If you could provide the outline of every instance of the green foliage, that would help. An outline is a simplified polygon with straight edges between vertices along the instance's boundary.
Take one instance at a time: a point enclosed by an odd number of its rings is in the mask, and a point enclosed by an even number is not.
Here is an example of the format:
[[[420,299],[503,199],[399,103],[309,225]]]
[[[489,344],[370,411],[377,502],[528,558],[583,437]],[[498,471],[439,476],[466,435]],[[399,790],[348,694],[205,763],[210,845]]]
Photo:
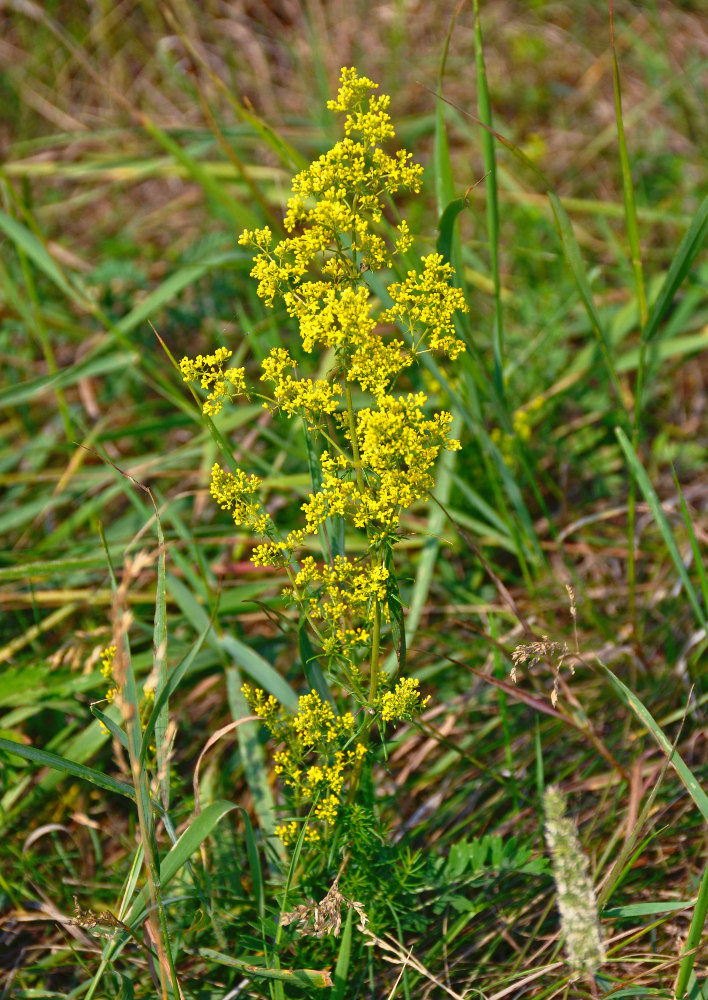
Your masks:
[[[521,989],[534,994],[698,996],[706,992],[705,927],[708,875],[701,852],[707,775],[701,741],[705,695],[704,354],[706,346],[706,90],[698,4],[649,5],[628,21],[616,5],[613,37],[603,5],[540,4],[406,5],[225,5],[218,13],[187,0],[178,7],[135,3],[116,16],[110,5],[15,5],[3,12],[0,318],[2,433],[0,533],[0,991],[14,997],[249,997],[498,995]],[[336,143],[332,69],[355,61],[391,95],[401,143],[427,165],[422,189],[384,198],[381,221],[366,232],[392,246],[402,216],[421,239],[415,254],[440,255],[470,311],[453,317],[454,337],[467,347],[450,365],[423,351],[399,374],[395,392],[426,395],[425,413],[448,411],[461,446],[435,463],[435,504],[416,500],[378,554],[385,570],[377,698],[370,697],[365,645],[351,674],[356,733],[366,732],[367,756],[324,841],[283,848],[273,828],[294,818],[303,832],[311,803],[295,806],[271,777],[277,747],[250,714],[241,690],[245,681],[278,699],[292,720],[311,689],[338,715],[345,711],[346,656],[325,655],[305,613],[282,602],[285,568],[254,566],[255,532],[224,517],[203,488],[217,461],[258,476],[261,505],[285,537],[302,527],[302,506],[323,490],[322,439],[242,398],[206,424],[166,359],[228,349],[246,384],[274,401],[260,367],[278,347],[330,387],[336,349],[306,351],[284,303],[263,309],[238,232],[270,229],[278,245],[290,181]],[[542,854],[540,801],[545,782],[563,785],[601,897],[601,927],[609,955],[594,983],[568,982],[551,879]],[[391,323],[384,338],[404,337],[407,272],[421,268],[410,247],[377,272],[373,242],[364,267],[350,276]],[[297,558],[345,555],[364,566],[370,541],[329,510]],[[382,709],[404,667],[431,699],[421,719],[383,726]],[[124,632],[124,700],[108,704],[99,657]],[[548,651],[509,683],[512,654],[521,645]],[[330,935],[312,936],[324,900]],[[357,385],[352,408],[372,402]],[[613,81],[616,122],[606,116]]]

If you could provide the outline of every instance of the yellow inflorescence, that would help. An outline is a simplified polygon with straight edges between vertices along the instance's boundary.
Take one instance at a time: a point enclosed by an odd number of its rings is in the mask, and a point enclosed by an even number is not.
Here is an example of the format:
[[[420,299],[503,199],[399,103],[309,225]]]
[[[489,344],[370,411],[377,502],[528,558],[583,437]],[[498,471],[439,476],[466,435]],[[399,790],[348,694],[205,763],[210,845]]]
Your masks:
[[[393,691],[386,692],[381,699],[381,717],[384,722],[391,722],[401,719],[410,719],[420,714],[427,704],[429,697],[421,698],[419,687],[421,682],[416,678],[401,678],[397,683]]]
[[[199,381],[202,388],[210,390],[202,409],[205,414],[213,416],[220,413],[225,401],[246,392],[245,368],[223,370],[223,364],[232,356],[232,351],[220,347],[214,354],[205,356],[199,355],[195,359],[183,358],[179,365],[184,381],[190,382]]]
[[[350,712],[339,715],[314,690],[300,697],[297,714],[290,714],[271,696],[246,684],[241,688],[252,712],[261,716],[274,739],[286,746],[274,754],[274,770],[292,793],[296,805],[312,807],[311,823],[305,838],[310,841],[321,839],[318,825],[334,824],[338,816],[343,793],[349,777],[367,753],[365,745],[355,740],[356,722]],[[276,832],[286,844],[292,843],[300,833],[298,823],[291,821],[277,828]]]
[[[344,138],[294,177],[284,219],[285,236],[280,240],[269,228],[242,232],[238,243],[251,249],[258,294],[269,308],[280,303],[299,329],[301,344],[297,352],[276,346],[263,361],[259,395],[270,412],[303,419],[310,434],[322,442],[319,484],[301,503],[304,525],[283,536],[262,505],[263,481],[240,470],[230,473],[214,465],[210,494],[240,524],[261,538],[251,554],[254,565],[286,570],[290,585],[284,593],[304,610],[323,653],[363,690],[367,649],[369,658],[369,707],[384,723],[414,717],[424,708],[417,680],[402,679],[382,696],[377,687],[378,651],[399,594],[390,573],[390,551],[400,537],[403,512],[429,498],[440,453],[461,447],[451,436],[452,414],[432,411],[426,395],[396,386],[421,354],[433,350],[454,361],[465,348],[455,328],[455,313],[468,311],[461,290],[453,286],[454,270],[441,254],[429,254],[399,282],[388,284],[389,307],[384,310],[368,284],[367,273],[391,268],[396,258],[410,251],[413,240],[405,219],[395,228],[387,222],[392,197],[401,191],[420,192],[422,169],[404,149],[391,154],[382,147],[394,138],[387,95],[376,95],[377,84],[345,67],[337,96],[328,106],[344,116]],[[350,773],[358,773],[367,743],[357,741],[353,716],[336,714],[314,691],[302,697],[296,714],[288,714],[273,698],[246,687],[246,698],[280,745],[274,766],[298,807],[311,807],[306,839],[314,841],[335,822]],[[247,391],[243,369],[223,370],[231,353],[222,347],[212,355],[180,362],[183,379],[198,382],[208,393],[203,412],[215,415],[227,400]],[[350,534],[359,532],[358,557],[338,555],[329,533],[339,518]],[[334,358],[331,372],[315,380],[299,369],[308,356]],[[290,844],[299,836],[300,824],[290,818],[278,829],[283,840]],[[308,554],[318,536],[328,540],[320,559]]]

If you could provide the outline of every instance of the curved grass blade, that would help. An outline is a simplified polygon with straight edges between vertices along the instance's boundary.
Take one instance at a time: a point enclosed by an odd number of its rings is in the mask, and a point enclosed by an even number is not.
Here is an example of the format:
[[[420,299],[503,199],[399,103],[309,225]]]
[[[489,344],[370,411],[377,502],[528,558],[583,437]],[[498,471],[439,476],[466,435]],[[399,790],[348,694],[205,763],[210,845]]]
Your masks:
[[[219,964],[235,968],[255,978],[262,978],[284,982],[303,987],[327,988],[333,985],[328,970],[313,970],[307,969],[291,970],[267,968],[251,964],[243,960],[228,956],[208,948],[198,948],[196,953]]]
[[[14,754],[40,766],[45,766],[87,781],[106,790],[115,792],[134,800],[136,796],[134,788],[127,784],[112,778],[84,765],[73,762],[51,752],[28,746],[0,737],[0,751]]]
[[[676,771],[703,817],[708,823],[708,796],[698,781],[682,759],[674,750],[671,743],[642,702],[605,664],[598,660],[599,664],[606,675],[623,703],[631,709],[646,729],[654,738],[664,753],[670,757],[670,763]]]
[[[256,683],[273,696],[285,707],[292,712],[297,712],[299,707],[299,698],[293,689],[263,657],[248,646],[231,635],[222,635],[218,641],[218,645],[229,654],[238,667],[247,673]]]
[[[91,705],[90,708],[92,714],[118,741],[127,752],[128,749],[128,739],[126,734],[122,728],[112,719],[95,705]]]
[[[595,306],[591,288],[577,241],[569,218],[559,198],[553,191],[549,190],[547,194],[551,205],[563,252],[572,274],[578,291],[599,344],[621,412],[628,424],[628,418],[615,366],[612,358],[604,324]]]
[[[645,470],[624,431],[620,428],[615,428],[615,432],[627,460],[664,540],[677,572],[681,580],[700,626],[704,627],[708,624],[705,613],[701,608],[698,597],[688,574],[669,523],[656,493]]]
[[[73,302],[77,302],[85,307],[90,306],[66,277],[59,266],[38,237],[14,218],[0,210],[0,228],[5,234],[16,246],[23,253]]]
[[[695,215],[672,261],[663,284],[642,333],[642,341],[647,344],[657,335],[662,321],[670,309],[675,294],[692,266],[708,235],[708,196],[706,196]]]
[[[334,984],[330,996],[330,1000],[345,1000],[348,981],[349,966],[351,961],[353,920],[354,911],[349,907],[340,945],[336,964],[333,976]]]
[[[484,127],[482,133],[482,146],[484,169],[486,177],[485,191],[486,195],[487,226],[490,260],[494,293],[493,347],[494,359],[494,383],[500,402],[505,403],[504,368],[504,342],[499,259],[499,223],[498,186],[496,170],[495,138],[492,126],[492,112],[486,73],[479,7],[479,0],[473,0],[475,55],[479,119]]]
[[[223,800],[218,800],[208,805],[189,825],[159,864],[159,884],[161,891],[185,865],[224,816],[238,807],[234,804]],[[133,903],[124,922],[135,928],[145,916],[148,898],[148,889],[145,885],[140,895]]]

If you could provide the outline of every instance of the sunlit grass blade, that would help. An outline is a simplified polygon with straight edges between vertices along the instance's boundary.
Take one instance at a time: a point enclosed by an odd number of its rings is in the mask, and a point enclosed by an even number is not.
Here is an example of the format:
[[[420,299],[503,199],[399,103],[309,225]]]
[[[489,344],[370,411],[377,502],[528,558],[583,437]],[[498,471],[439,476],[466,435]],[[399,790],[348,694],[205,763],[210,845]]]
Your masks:
[[[295,986],[307,988],[325,988],[332,985],[329,973],[325,970],[293,969],[295,970],[260,967],[241,959],[237,959],[208,948],[198,948],[197,954],[223,965],[235,968],[252,977],[289,983]]]
[[[147,115],[141,112],[139,116],[145,130],[176,160],[183,165],[190,175],[204,190],[207,195],[214,199],[215,203],[222,208],[236,226],[240,228],[258,227],[260,220],[246,205],[237,201],[229,194],[224,185],[219,184],[203,166],[188,153]]]
[[[245,268],[250,262],[243,251],[236,249],[213,255],[199,263],[189,264],[174,271],[159,285],[148,294],[115,324],[116,330],[122,334],[128,334],[139,326],[178,296],[184,289],[195,285],[205,275],[224,268],[237,266]]]
[[[504,339],[499,262],[499,216],[495,142],[492,126],[492,112],[484,58],[484,49],[478,0],[473,0],[475,54],[478,106],[478,113],[483,126],[481,138],[484,168],[486,179],[485,186],[487,217],[487,233],[489,244],[490,262],[494,292],[493,348],[494,359],[494,383],[498,397],[503,402],[505,398],[504,371]]]
[[[0,737],[0,750],[18,756],[35,764],[85,780],[101,788],[135,799],[135,791],[133,787],[124,782],[119,781],[94,769],[64,758],[56,754],[9,740]]]
[[[337,960],[333,974],[334,984],[330,994],[330,1000],[345,1000],[349,979],[349,971],[351,959],[354,912],[350,907],[347,914],[337,956]]]
[[[689,272],[708,235],[708,195],[702,202],[691,223],[674,256],[661,288],[642,333],[642,341],[649,344],[658,334],[662,323],[672,305],[675,294]]]
[[[604,324],[596,308],[592,291],[580,250],[569,218],[560,200],[553,191],[549,191],[548,196],[553,212],[564,255],[572,274],[579,294],[599,344],[601,351],[614,392],[619,410],[628,425],[628,419],[621,388]]]
[[[623,430],[617,427],[615,432],[633,474],[649,507],[686,592],[687,597],[693,609],[699,626],[706,627],[706,616],[687,571],[669,522],[663,510],[659,499],[640,460]]]
[[[639,698],[606,666],[601,661],[597,661],[616,692],[624,704],[631,709],[665,754],[670,757],[670,763],[677,773],[704,819],[708,822],[708,796],[695,776],[675,750],[663,731]]]

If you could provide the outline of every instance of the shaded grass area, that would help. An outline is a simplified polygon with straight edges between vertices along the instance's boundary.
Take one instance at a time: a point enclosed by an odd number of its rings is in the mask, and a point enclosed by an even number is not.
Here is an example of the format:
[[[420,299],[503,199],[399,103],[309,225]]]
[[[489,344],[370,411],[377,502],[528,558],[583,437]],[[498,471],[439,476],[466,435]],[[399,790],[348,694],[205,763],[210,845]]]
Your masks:
[[[608,959],[593,988],[671,994],[705,864],[705,818],[696,789],[686,789],[646,721],[597,664],[605,663],[647,709],[700,786],[705,784],[705,421],[706,269],[702,256],[691,259],[646,349],[641,427],[630,444],[641,342],[617,143],[607,11],[603,4],[482,4],[481,25],[494,128],[532,161],[559,197],[555,219],[543,182],[508,146],[495,143],[499,221],[490,231],[475,57],[473,7],[462,7],[452,34],[436,119],[437,68],[455,5],[282,4],[96,7],[50,4],[3,11],[2,91],[7,100],[0,275],[3,432],[0,580],[0,736],[75,763],[68,776],[42,760],[0,751],[2,853],[0,951],[7,996],[132,996],[153,988],[154,948],[137,919],[137,812],[130,798],[95,776],[130,785],[129,749],[103,731],[91,705],[112,717],[98,655],[111,642],[112,570],[127,583],[133,667],[141,685],[154,668],[155,602],[164,597],[168,670],[183,673],[169,704],[176,728],[169,821],[154,824],[159,858],[175,869],[163,897],[185,996],[224,996],[321,995],[317,982],[287,972],[347,969],[332,996],[555,994],[567,985],[551,878],[544,858],[540,794],[551,781],[567,789],[598,886],[613,886],[602,911]],[[438,480],[448,519],[436,508],[415,510],[406,526],[403,596],[419,622],[409,637],[409,668],[433,697],[421,725],[404,732],[374,771],[391,837],[369,846],[369,881],[349,889],[370,895],[373,947],[351,925],[338,940],[282,935],[279,978],[253,974],[276,934],[283,881],[273,847],[267,847],[270,749],[258,727],[230,732],[208,749],[199,771],[200,819],[191,785],[200,753],[214,733],[246,714],[238,692],[243,678],[264,682],[269,666],[297,693],[307,686],[297,622],[279,600],[283,581],[250,565],[252,543],[208,500],[206,482],[218,449],[153,331],[177,358],[227,344],[252,376],[269,349],[296,336],[285,315],[262,310],[236,237],[243,226],[279,224],[292,173],[331,142],[336,122],[324,109],[341,66],[355,64],[392,95],[399,140],[427,165],[425,193],[405,209],[431,251],[445,207],[472,188],[448,236],[471,306],[467,353],[451,379],[427,363],[410,380],[456,414],[464,448]],[[698,6],[658,4],[616,10],[624,117],[650,309],[705,191],[704,124],[706,30]],[[266,501],[287,520],[310,491],[304,435],[253,405],[226,410],[217,423],[241,463],[266,477]],[[570,650],[562,662],[551,647],[510,685],[511,651],[545,636]],[[72,924],[74,893],[83,910],[108,910],[138,932]],[[633,470],[637,476],[635,588],[628,587],[628,521]],[[322,873],[304,871],[294,903],[325,894]],[[706,990],[705,952],[698,948],[695,990]],[[165,538],[166,568],[162,579],[155,512]],[[186,857],[173,845],[185,831],[195,837]],[[492,333],[495,314],[503,319],[503,342]],[[495,291],[490,238],[499,262]],[[578,636],[566,584],[574,589]]]

